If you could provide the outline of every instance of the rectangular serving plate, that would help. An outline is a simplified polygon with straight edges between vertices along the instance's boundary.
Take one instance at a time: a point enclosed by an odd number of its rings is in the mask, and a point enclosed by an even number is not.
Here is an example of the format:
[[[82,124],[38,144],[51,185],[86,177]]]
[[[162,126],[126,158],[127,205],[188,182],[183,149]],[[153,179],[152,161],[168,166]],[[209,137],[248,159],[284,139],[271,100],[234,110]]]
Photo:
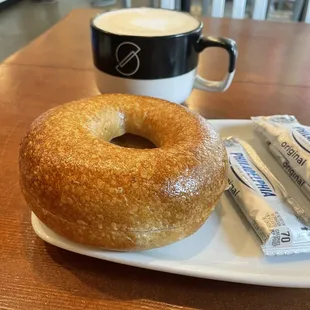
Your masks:
[[[45,241],[55,246],[80,254],[100,259],[133,266],[143,268],[189,276],[234,282],[260,285],[290,287],[310,287],[310,254],[304,254],[274,257],[265,257],[260,250],[260,242],[238,207],[227,193],[224,193],[213,213],[203,226],[192,236],[168,246],[156,249],[138,252],[115,252],[102,250],[84,246],[70,241],[58,235],[43,224],[36,216],[32,213],[32,226],[37,235]],[[242,138],[251,144],[270,169],[283,184],[291,195],[300,203],[304,205],[309,203],[277,163],[267,151],[253,130],[253,123],[249,120],[209,120],[222,137],[235,136]]]

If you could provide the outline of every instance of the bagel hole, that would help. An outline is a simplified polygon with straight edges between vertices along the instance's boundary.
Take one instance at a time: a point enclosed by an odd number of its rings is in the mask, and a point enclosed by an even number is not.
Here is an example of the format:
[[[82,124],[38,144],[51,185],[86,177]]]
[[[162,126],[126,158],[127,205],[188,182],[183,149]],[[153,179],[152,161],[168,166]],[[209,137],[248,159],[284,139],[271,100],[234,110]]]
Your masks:
[[[110,143],[120,146],[129,148],[144,149],[149,149],[156,148],[156,145],[149,140],[141,136],[133,134],[127,133],[112,139]]]

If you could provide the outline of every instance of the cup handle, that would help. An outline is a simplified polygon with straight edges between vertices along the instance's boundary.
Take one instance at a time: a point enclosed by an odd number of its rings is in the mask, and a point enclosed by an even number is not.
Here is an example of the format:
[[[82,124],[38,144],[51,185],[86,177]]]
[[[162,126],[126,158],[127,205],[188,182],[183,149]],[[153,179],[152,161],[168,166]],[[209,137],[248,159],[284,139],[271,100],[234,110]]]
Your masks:
[[[224,49],[228,52],[229,56],[229,61],[228,72],[224,80],[220,81],[212,81],[205,79],[198,75],[197,75],[195,79],[194,88],[207,91],[214,92],[224,92],[230,85],[233,79],[235,72],[235,67],[237,55],[238,54],[236,42],[232,40],[227,38],[217,37],[207,37],[201,36],[197,42],[197,50],[200,54],[205,48],[212,47],[219,47]]]

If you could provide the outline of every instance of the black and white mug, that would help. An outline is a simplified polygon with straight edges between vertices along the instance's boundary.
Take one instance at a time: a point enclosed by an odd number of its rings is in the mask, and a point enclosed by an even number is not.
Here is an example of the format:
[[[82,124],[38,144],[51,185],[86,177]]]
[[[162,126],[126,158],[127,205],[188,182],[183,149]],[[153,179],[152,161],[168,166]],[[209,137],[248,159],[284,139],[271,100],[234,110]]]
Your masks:
[[[223,92],[230,86],[235,72],[235,66],[237,55],[236,43],[230,39],[219,37],[206,37],[202,36],[203,23],[187,13],[168,10],[149,8],[129,8],[104,13],[95,17],[91,22],[93,59],[95,67],[96,83],[101,93],[128,93],[156,97],[179,103],[184,102],[194,87],[203,90],[217,92]],[[224,80],[220,81],[209,81],[196,74],[199,53],[209,47],[217,47],[225,49],[229,55],[229,62],[228,71]]]

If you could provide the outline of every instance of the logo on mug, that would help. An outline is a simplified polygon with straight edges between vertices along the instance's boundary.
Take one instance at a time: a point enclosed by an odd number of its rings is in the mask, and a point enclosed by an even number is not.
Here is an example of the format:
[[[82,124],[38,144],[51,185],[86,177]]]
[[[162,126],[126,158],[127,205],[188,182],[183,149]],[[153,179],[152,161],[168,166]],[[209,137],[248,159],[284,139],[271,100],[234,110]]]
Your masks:
[[[125,76],[131,76],[135,74],[138,70],[140,66],[140,60],[138,56],[138,53],[142,50],[139,46],[134,43],[130,42],[124,42],[119,45],[118,46],[115,53],[116,61],[117,59],[118,64],[115,68],[119,73]]]

